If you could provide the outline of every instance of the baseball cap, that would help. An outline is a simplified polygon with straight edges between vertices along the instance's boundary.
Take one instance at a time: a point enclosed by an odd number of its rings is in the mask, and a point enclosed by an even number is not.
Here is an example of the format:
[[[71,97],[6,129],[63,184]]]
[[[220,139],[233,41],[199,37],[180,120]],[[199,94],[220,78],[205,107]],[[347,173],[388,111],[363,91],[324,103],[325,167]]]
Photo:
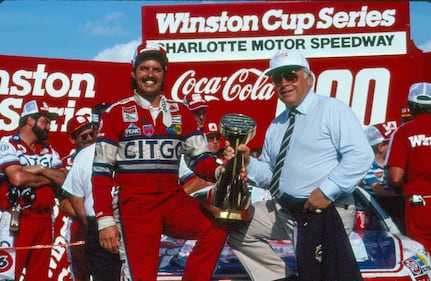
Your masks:
[[[387,121],[389,122],[376,124],[370,126],[365,129],[365,134],[371,146],[382,143],[384,141],[389,141],[390,137],[392,134],[397,128],[397,122],[395,121]]]
[[[60,116],[56,113],[52,112],[50,112],[49,107],[46,102],[41,102],[39,103],[35,100],[31,100],[24,104],[23,110],[21,114],[21,118],[22,118],[29,115],[38,114],[45,116],[51,120],[56,120]]]
[[[155,60],[159,61],[159,62],[165,70],[166,70],[168,62],[167,54],[165,50],[158,44],[153,42],[149,42],[147,43],[143,43],[136,48],[138,49],[136,49],[133,57],[132,64],[133,69],[137,69],[136,68],[142,61],[149,60]]]
[[[187,94],[184,98],[184,103],[188,108],[188,109],[192,111],[196,110],[200,108],[205,108],[209,107],[208,103],[207,102],[200,93],[195,93],[191,94]]]
[[[305,68],[309,70],[309,66],[308,62],[305,58],[301,52],[294,50],[279,50],[270,60],[269,66],[269,70],[265,72],[265,75],[270,76],[276,71],[281,70],[297,70],[303,68]]]
[[[82,131],[87,128],[90,128],[92,125],[88,118],[82,115],[74,115],[67,123],[67,132],[70,136],[71,135],[81,130]]]
[[[217,123],[213,121],[210,121],[206,123],[204,127],[204,134],[207,135],[211,135],[215,134],[216,135],[220,135],[219,127]]]
[[[431,105],[431,83],[421,82],[419,83],[415,83],[411,86],[409,90],[408,101],[410,102],[414,102],[420,104]]]

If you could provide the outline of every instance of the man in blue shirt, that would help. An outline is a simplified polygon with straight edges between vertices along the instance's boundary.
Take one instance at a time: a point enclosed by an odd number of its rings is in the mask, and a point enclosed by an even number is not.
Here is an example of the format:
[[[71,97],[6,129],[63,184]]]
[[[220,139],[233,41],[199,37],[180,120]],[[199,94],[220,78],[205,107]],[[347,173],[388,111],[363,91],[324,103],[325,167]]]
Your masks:
[[[248,272],[252,280],[299,280],[293,272],[271,248],[266,240],[284,240],[293,239],[296,245],[296,253],[300,280],[340,280],[362,280],[349,243],[347,235],[352,231],[355,211],[352,194],[360,180],[364,177],[373,160],[373,153],[363,133],[363,129],[355,114],[349,107],[339,100],[318,95],[313,92],[312,87],[314,78],[307,61],[300,52],[281,50],[270,61],[270,69],[265,74],[271,77],[278,97],[286,106],[285,111],[275,118],[267,130],[262,153],[259,159],[249,157],[249,148],[243,145],[238,149],[245,152],[245,161],[249,161],[248,175],[256,180],[257,186],[266,187],[270,185],[284,134],[289,124],[290,111],[296,112],[293,132],[280,174],[278,187],[275,191],[273,200],[259,202],[254,204],[255,212],[253,217],[249,222],[231,227],[229,241],[235,253]]]

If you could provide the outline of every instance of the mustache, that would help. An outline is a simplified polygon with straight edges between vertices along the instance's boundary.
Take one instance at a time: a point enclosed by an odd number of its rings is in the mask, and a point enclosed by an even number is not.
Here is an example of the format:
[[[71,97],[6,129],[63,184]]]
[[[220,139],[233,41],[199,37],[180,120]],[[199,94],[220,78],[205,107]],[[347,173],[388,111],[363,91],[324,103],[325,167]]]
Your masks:
[[[152,77],[145,77],[147,78],[143,78],[142,81],[143,82],[147,82],[148,81],[152,82],[157,83],[158,80],[156,78]]]

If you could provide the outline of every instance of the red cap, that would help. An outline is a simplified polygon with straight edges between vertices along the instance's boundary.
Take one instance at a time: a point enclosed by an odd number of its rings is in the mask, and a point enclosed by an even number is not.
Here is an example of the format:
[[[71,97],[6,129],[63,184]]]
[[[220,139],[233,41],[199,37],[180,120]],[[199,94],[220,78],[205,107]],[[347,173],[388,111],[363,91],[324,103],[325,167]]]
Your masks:
[[[88,127],[92,125],[92,124],[88,119],[88,118],[82,115],[74,115],[67,123],[67,132],[70,136],[79,130],[85,128],[83,127]]]
[[[218,123],[217,123],[213,121],[209,121],[208,123],[207,121],[204,127],[204,133],[205,135],[218,134],[220,135],[219,127]]]
[[[193,93],[195,94],[189,94],[184,97],[184,104],[192,111],[196,110],[200,108],[206,108],[209,106],[208,104],[201,94],[197,93]]]

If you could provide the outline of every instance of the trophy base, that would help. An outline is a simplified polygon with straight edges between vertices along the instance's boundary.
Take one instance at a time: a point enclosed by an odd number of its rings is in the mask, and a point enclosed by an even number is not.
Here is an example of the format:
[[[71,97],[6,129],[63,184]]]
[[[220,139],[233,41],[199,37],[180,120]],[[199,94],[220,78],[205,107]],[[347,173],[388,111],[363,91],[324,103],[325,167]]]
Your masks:
[[[216,219],[223,221],[246,221],[250,220],[253,215],[253,208],[250,207],[244,210],[223,210],[217,207],[211,205],[207,205],[206,207],[212,214]]]

